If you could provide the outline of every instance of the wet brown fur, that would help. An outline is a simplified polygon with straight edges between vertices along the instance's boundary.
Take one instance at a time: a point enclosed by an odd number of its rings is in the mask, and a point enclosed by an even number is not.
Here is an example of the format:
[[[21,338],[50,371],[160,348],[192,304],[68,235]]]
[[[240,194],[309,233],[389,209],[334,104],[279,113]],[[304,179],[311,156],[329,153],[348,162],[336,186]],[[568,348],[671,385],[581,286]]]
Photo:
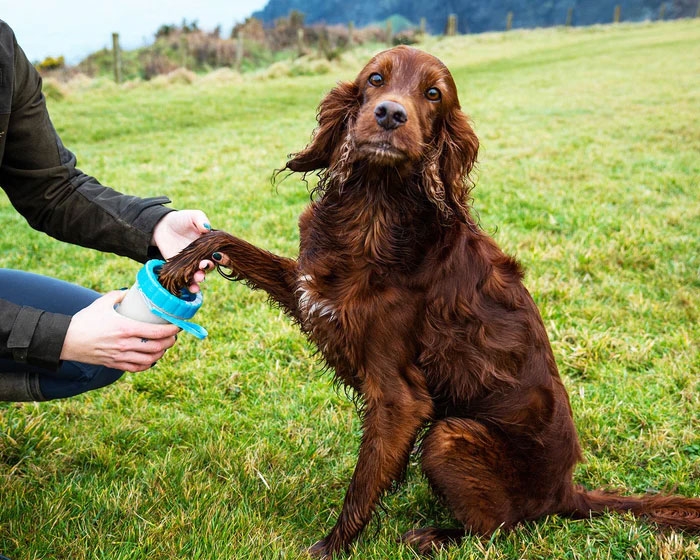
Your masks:
[[[230,260],[230,277],[264,291],[299,324],[343,384],[355,390],[362,400],[363,435],[357,462],[339,518],[329,534],[309,550],[319,558],[347,549],[370,519],[382,495],[402,476],[418,435],[425,430],[421,445],[422,468],[429,482],[460,524],[460,529],[417,529],[403,536],[425,554],[468,533],[483,535],[549,514],[583,517],[607,511],[627,511],[663,525],[700,532],[700,499],[655,496],[627,497],[596,491],[590,493],[572,483],[572,472],[581,455],[567,393],[560,379],[545,329],[535,304],[523,284],[521,266],[480,229],[470,213],[469,174],[477,158],[478,141],[460,106],[451,73],[435,58],[414,48],[396,47],[374,57],[352,83],[340,83],[322,101],[312,142],[288,161],[285,169],[300,173],[319,172],[318,194],[300,218],[300,250],[297,260],[275,256],[225,232],[208,233],[165,266],[161,278],[169,289],[185,283],[202,259],[218,251]],[[378,125],[377,106],[387,100],[401,104],[407,115],[406,122],[389,130]],[[439,101],[426,98],[429,87],[442,92]],[[369,82],[375,72],[384,78],[379,87]]]

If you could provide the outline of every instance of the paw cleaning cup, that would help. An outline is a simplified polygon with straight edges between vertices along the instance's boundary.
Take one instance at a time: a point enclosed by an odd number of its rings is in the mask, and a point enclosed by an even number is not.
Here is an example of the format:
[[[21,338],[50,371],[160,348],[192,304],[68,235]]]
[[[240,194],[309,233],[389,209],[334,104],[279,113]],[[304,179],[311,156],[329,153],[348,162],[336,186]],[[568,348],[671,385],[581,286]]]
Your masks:
[[[162,286],[158,279],[158,272],[165,261],[159,260],[150,260],[138,271],[135,282],[115,309],[120,314],[138,321],[157,324],[173,323],[199,339],[205,338],[208,333],[202,326],[189,322],[201,306],[203,301],[201,292],[194,294],[183,288],[179,296],[173,295]]]

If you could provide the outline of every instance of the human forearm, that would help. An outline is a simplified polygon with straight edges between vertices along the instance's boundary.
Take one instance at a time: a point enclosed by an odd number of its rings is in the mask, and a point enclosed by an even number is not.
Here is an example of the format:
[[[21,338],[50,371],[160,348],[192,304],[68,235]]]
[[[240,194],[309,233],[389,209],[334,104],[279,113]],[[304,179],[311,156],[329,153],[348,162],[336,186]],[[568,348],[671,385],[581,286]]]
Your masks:
[[[33,227],[63,241],[118,254],[143,262],[149,257],[148,250],[155,224],[171,210],[162,206],[168,199],[164,197],[143,199],[124,195],[99,183],[95,178],[80,171],[76,166],[76,157],[62,143],[51,122],[41,90],[41,78],[13,39],[0,33],[3,45],[7,48],[14,48],[13,65],[14,75],[10,72],[5,80],[14,86],[10,114],[0,115],[0,183],[13,205]]]

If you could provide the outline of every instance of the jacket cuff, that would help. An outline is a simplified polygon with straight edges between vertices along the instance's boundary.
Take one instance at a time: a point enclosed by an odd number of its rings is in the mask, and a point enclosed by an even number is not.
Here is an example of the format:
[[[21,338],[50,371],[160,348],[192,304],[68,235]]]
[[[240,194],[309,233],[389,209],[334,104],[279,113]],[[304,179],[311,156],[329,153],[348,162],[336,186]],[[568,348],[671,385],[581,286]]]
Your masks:
[[[164,206],[160,202],[156,205],[148,206],[144,208],[133,223],[133,226],[143,233],[144,237],[144,243],[137,260],[144,263],[148,260],[156,258],[160,259],[162,257],[158,248],[151,244],[154,229],[157,223],[167,214],[175,210]]]
[[[152,206],[148,206],[140,213],[138,218],[134,222],[133,226],[146,235],[146,242],[143,254],[139,259],[141,263],[151,259],[158,259],[162,258],[159,249],[151,243],[153,236],[153,232],[157,223],[161,221],[166,214],[176,211],[174,209],[163,206],[162,202],[171,202],[167,199],[159,200],[157,205]]]
[[[51,370],[56,370],[60,363],[60,356],[67,331],[71,320],[70,316],[42,311],[29,307],[22,307],[15,320],[8,338],[7,346],[12,352],[13,359],[18,362],[30,364]]]

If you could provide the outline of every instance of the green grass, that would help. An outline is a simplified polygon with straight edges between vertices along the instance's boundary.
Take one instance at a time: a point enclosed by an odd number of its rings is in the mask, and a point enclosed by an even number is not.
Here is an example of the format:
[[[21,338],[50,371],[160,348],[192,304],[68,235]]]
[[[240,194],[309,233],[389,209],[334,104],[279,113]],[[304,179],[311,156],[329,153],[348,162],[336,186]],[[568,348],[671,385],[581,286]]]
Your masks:
[[[527,266],[526,284],[540,307],[571,399],[587,462],[577,469],[576,480],[591,487],[620,487],[632,492],[667,490],[700,497],[700,21],[666,23],[528,31],[430,40],[422,47],[440,56],[453,70],[464,108],[472,117],[482,143],[475,202],[482,226]],[[355,462],[360,428],[353,405],[335,391],[301,334],[260,295],[213,275],[207,281],[204,306],[196,318],[211,332],[204,342],[183,335],[154,370],[127,376],[109,388],[57,403],[0,404],[0,550],[14,560],[47,559],[297,558],[334,523]],[[318,101],[339,79],[351,79],[371,52],[356,52],[330,75],[266,80],[252,75],[236,85],[198,81],[191,85],[83,88],[49,104],[55,125],[85,170],[123,191],[144,196],[167,193],[178,208],[199,207],[207,211],[213,224],[281,254],[296,255],[298,215],[308,200],[308,187],[296,176],[271,186],[271,173],[310,139]],[[586,521],[549,518],[485,540],[472,539],[437,556],[442,559],[597,559],[700,558],[700,538],[661,533],[621,515]],[[30,230],[5,199],[0,200],[0,264],[62,277],[104,291],[132,284],[138,263],[62,244]],[[394,539],[414,526],[451,523],[448,513],[434,501],[414,461],[402,488],[385,500],[386,507],[347,557],[413,559],[416,555]]]

